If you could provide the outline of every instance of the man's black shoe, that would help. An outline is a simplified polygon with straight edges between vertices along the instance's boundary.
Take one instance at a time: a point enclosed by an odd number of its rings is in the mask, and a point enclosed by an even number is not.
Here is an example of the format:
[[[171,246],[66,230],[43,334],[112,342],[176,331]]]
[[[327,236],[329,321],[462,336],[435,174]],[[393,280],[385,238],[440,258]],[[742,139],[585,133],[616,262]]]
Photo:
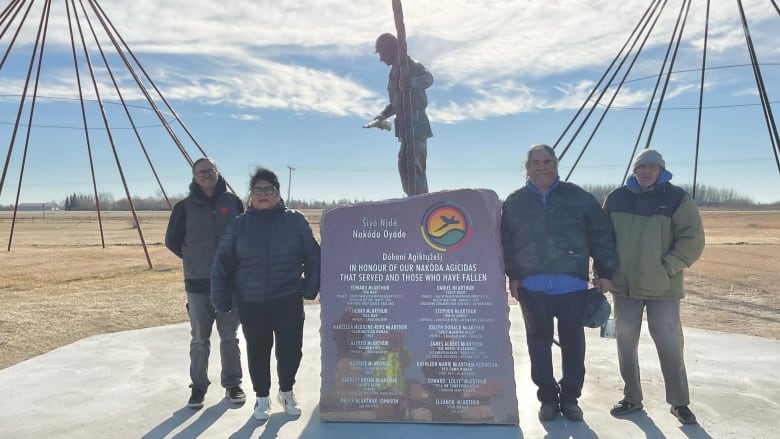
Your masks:
[[[557,403],[546,403],[541,405],[538,415],[540,421],[551,421],[555,420],[558,415],[559,411],[559,407]]]
[[[695,416],[687,406],[672,406],[670,410],[671,413],[676,416],[679,421],[683,424],[697,424],[697,420]]]
[[[579,406],[577,402],[571,402],[563,401],[560,406],[561,412],[565,418],[571,421],[578,422],[583,421],[583,411]]]
[[[206,392],[200,389],[192,388],[191,395],[187,404],[187,406],[191,408],[198,409],[202,408],[204,404],[204,400]]]
[[[632,403],[625,400],[621,400],[611,408],[610,413],[612,416],[619,417],[624,416],[644,408],[641,402],[636,403]]]
[[[240,386],[236,386],[226,389],[225,396],[231,403],[236,404],[243,404],[246,400],[246,396],[244,392]]]

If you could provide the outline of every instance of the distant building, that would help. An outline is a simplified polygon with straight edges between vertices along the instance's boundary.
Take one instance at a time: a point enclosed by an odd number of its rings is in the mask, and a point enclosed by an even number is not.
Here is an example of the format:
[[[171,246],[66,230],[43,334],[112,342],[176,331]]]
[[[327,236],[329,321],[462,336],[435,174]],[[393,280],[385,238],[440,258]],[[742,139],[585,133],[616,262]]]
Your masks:
[[[52,211],[59,210],[59,205],[55,203],[19,203],[17,209],[19,211],[43,211],[41,210]]]

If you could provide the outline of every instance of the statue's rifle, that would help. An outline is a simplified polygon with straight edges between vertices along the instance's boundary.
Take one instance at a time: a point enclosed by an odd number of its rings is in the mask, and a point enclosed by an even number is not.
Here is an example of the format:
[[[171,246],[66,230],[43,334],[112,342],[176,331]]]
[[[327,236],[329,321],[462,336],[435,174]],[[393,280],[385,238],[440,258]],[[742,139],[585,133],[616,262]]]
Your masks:
[[[404,160],[407,167],[406,174],[412,193],[416,193],[417,182],[414,170],[414,161],[416,144],[414,134],[411,99],[411,85],[407,52],[406,33],[403,18],[403,10],[400,0],[392,0],[392,6],[397,34],[398,46],[399,76],[401,83],[405,84],[405,87],[401,89],[402,95],[402,109],[396,109],[397,120],[400,124],[399,134],[402,136],[402,141],[406,146],[406,154],[408,159],[411,154],[411,159]]]

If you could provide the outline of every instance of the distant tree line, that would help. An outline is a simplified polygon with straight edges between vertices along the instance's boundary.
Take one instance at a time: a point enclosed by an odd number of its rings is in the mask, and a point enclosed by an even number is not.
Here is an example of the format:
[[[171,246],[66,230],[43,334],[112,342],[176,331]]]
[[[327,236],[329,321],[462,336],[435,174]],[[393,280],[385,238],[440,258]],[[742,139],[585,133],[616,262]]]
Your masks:
[[[706,185],[698,185],[696,193],[696,204],[704,208],[744,209],[767,208],[771,209],[780,208],[780,201],[770,204],[759,204],[729,188],[722,188]],[[285,203],[288,207],[296,209],[325,209],[364,202],[368,200],[344,199],[326,201],[318,200],[298,200],[293,198]],[[95,210],[94,196],[74,193],[67,197],[65,201],[65,210]],[[160,193],[155,196],[144,198],[132,198],[136,210],[169,210],[168,205]],[[126,198],[115,201],[111,193],[99,193],[100,209],[107,210],[131,210]],[[594,195],[601,203],[611,191],[615,189],[615,185],[603,185],[583,184],[583,188]],[[168,197],[172,205],[184,197],[183,195]],[[692,194],[692,185],[684,184],[680,186],[690,194]]]
[[[294,209],[325,209],[353,204],[368,202],[368,200],[361,200],[353,199],[355,200],[342,199],[330,201],[320,201],[316,200],[310,201],[292,199],[288,202],[286,201],[287,206]]]
[[[310,201],[293,199],[285,204],[292,209],[325,209],[363,202],[367,200],[353,200],[343,199],[327,201],[310,200]],[[97,209],[97,204],[93,195],[73,193],[65,197],[62,209],[68,211],[93,211]],[[133,197],[133,205],[136,210],[148,211],[171,210],[161,193],[154,196],[148,197]],[[126,211],[131,209],[126,197],[116,201],[111,193],[99,193],[98,199],[101,210]],[[185,197],[184,195],[168,196],[171,206]]]
[[[719,188],[701,184],[697,185],[696,196],[696,202],[698,206],[705,208],[744,209],[766,208],[773,209],[780,208],[780,201],[770,204],[760,204],[756,203],[750,198],[737,193],[734,189],[726,188]],[[615,189],[615,185],[596,185],[586,184],[581,186],[596,197],[602,204],[608,194]],[[679,186],[691,195],[693,186],[689,184],[683,184]]]
[[[96,211],[99,203],[100,210],[111,211],[127,211],[131,210],[130,204],[127,198],[116,200],[111,193],[103,192],[98,194],[97,204],[92,194],[83,194],[73,193],[67,196],[62,206],[63,210],[70,211]],[[169,210],[171,207],[184,196],[169,197],[171,205],[169,206],[162,194],[159,193],[154,196],[146,197],[132,197],[134,209],[139,210],[146,211]]]
[[[733,189],[702,185],[697,185],[696,202],[701,208],[718,209],[739,209],[743,210],[760,209],[780,209],[780,201],[769,204],[756,203],[749,197],[744,196],[738,193]],[[168,196],[169,204],[159,191],[155,196],[132,198],[135,209],[142,211],[151,211],[168,210],[186,195]],[[325,209],[370,201],[371,200],[343,199],[327,201],[315,200],[302,200],[293,199],[285,201],[288,207],[296,209]],[[60,208],[67,211],[94,211],[98,209],[93,194],[85,194],[73,193],[66,196]],[[98,193],[98,200],[101,210],[110,211],[131,211],[127,198],[116,200],[112,194],[107,192]],[[583,184],[583,188],[591,193],[602,203],[608,193],[615,189],[615,185],[603,185]],[[684,184],[680,186],[692,195],[692,185]],[[14,210],[12,205],[0,206],[0,210]]]

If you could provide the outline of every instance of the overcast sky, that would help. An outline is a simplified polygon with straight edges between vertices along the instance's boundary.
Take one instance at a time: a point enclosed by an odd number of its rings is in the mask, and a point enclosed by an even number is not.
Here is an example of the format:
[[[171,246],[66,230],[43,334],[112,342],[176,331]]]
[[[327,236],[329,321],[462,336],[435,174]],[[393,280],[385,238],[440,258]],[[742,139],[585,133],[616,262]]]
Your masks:
[[[395,31],[390,0],[207,1],[203,0],[103,0],[99,5],[202,147],[215,159],[230,182],[243,195],[251,167],[262,163],[277,171],[296,199],[381,199],[402,196],[396,169],[397,142],[389,132],[359,128],[386,105],[387,68],[373,52],[373,43],[378,33]],[[533,143],[554,143],[637,24],[651,2],[634,0],[534,1],[449,0],[436,2],[407,0],[403,2],[410,54],[430,68],[436,80],[428,92],[434,136],[429,142],[429,179],[431,191],[484,186],[504,197],[523,183],[522,162],[525,149]],[[14,136],[13,129],[44,1],[35,3],[0,73],[0,145],[12,145],[0,201],[7,205],[15,200],[26,143],[28,148],[19,201],[62,200],[68,192],[92,193],[92,186],[79,105],[61,98],[78,98],[65,2],[53,2],[37,95],[42,96],[35,114],[32,133],[26,138],[29,100],[21,116],[23,127]],[[749,62],[737,2],[711,2],[704,106],[717,107],[705,111],[698,183],[732,187],[758,201],[775,201],[780,179],[751,69],[742,65]],[[637,80],[623,86],[613,105],[622,109],[607,118],[571,177],[576,183],[617,184],[622,179],[681,4],[670,0],[628,78]],[[124,196],[116,161],[121,163],[131,193],[146,196],[156,192],[150,161],[168,193],[184,194],[189,179],[187,163],[148,110],[134,120],[147,141],[148,161],[128,129],[131,125],[118,107],[107,110],[116,133],[117,155],[110,150],[97,106],[87,107],[99,191]],[[696,110],[699,90],[700,72],[673,74],[653,145],[664,153],[677,183],[691,183],[695,158]],[[780,46],[777,35],[780,17],[769,1],[742,1],[773,108],[780,99]],[[92,25],[125,101],[144,108],[143,94],[114,53],[99,20],[90,8],[88,22],[79,8],[79,21],[85,33],[101,99],[114,102],[120,100],[92,39]],[[700,68],[706,1],[692,5],[674,71]],[[79,64],[83,94],[95,99],[88,66],[81,54]],[[576,156],[574,149],[561,163],[564,177]],[[4,55],[14,33],[8,31],[0,39]],[[179,134],[193,158],[201,154]],[[25,9],[10,23],[15,30]],[[46,179],[57,178],[56,191]],[[11,21],[4,16],[1,30]]]

